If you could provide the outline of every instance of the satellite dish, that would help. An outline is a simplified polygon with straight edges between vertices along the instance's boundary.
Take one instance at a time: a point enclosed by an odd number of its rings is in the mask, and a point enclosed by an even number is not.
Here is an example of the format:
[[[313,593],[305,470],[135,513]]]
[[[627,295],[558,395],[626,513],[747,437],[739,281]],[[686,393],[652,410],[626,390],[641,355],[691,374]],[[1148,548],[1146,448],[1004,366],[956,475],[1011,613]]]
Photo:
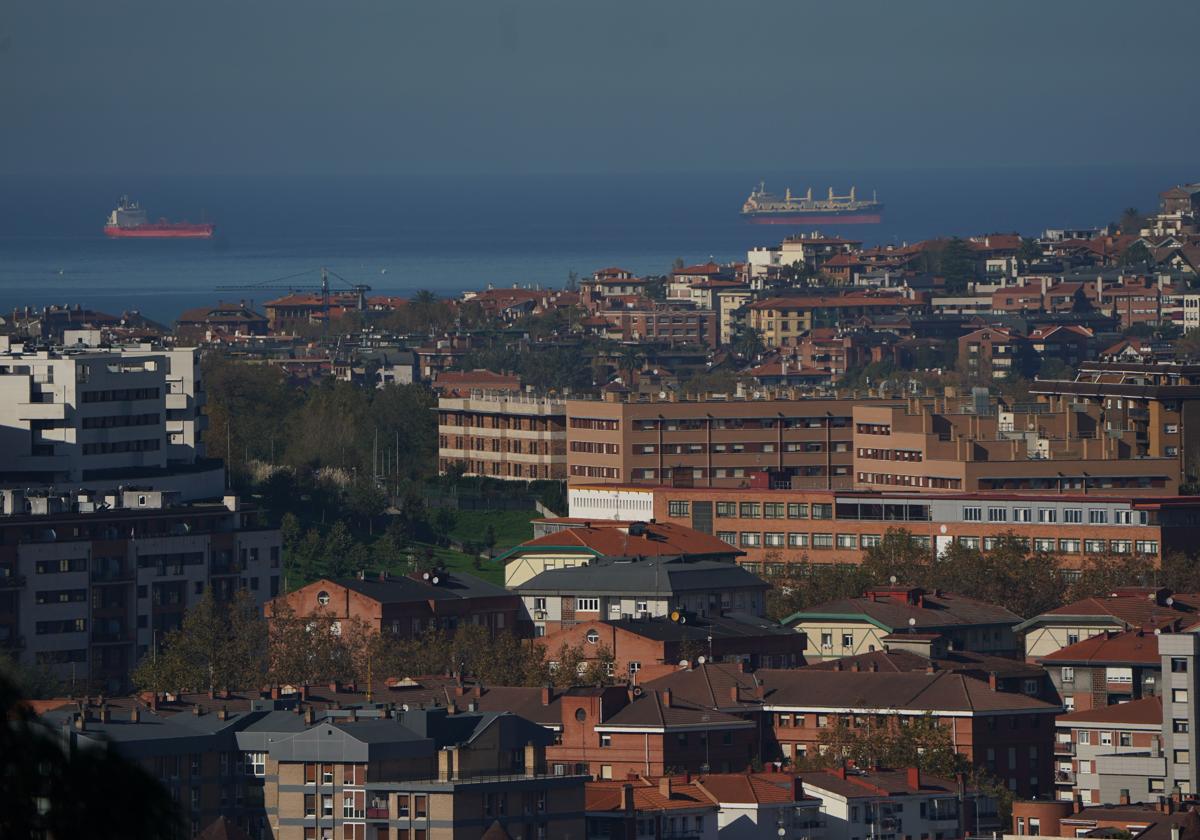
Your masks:
[[[1162,633],[1162,629],[1160,628],[1155,628],[1154,633],[1156,636],[1160,636]]]
[[[687,622],[687,617],[686,615],[681,613],[678,619],[679,624],[686,624]]]
[[[680,660],[679,665],[680,668],[686,668],[689,666],[689,662],[686,658]]]
[[[431,577],[431,573],[427,571],[422,573],[422,579],[425,580],[429,580]]]
[[[634,686],[632,690],[634,697],[639,697],[643,694],[643,689],[639,686]]]
[[[908,623],[910,627],[914,627],[917,623],[915,617],[911,617],[908,619]]]
[[[438,585],[439,581],[440,580],[438,576],[432,576],[429,581],[434,585]]]
[[[697,664],[702,665],[707,661],[705,656],[702,655],[697,658]]]
[[[1166,605],[1169,606],[1173,606],[1174,602],[1174,600],[1173,596],[1169,596],[1165,601]]]
[[[889,579],[890,583],[894,586],[898,581],[898,579],[896,575],[891,575]]]
[[[401,705],[402,710],[406,712],[410,710],[409,704],[405,703]]]

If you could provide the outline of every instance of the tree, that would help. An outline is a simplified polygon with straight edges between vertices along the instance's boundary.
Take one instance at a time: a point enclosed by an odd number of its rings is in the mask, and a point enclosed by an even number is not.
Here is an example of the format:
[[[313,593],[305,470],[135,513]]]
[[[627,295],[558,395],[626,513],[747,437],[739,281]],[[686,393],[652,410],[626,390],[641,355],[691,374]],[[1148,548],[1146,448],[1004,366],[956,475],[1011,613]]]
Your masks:
[[[138,765],[124,759],[115,749],[99,743],[90,748],[78,746],[42,722],[27,703],[17,686],[4,676],[0,675],[0,768],[0,837],[84,837],[101,839],[130,838],[137,840],[168,840],[184,833],[181,815],[167,790]]]
[[[152,647],[132,675],[135,685],[142,690],[213,691],[261,686],[265,676],[267,628],[248,592],[240,590],[230,602],[217,602],[210,587],[186,613],[181,627],[168,633],[160,651]]]
[[[960,238],[954,237],[945,244],[941,251],[938,268],[944,280],[946,293],[952,295],[964,293],[976,275],[976,260],[975,255],[966,242]]]
[[[1128,267],[1148,268],[1152,267],[1155,263],[1153,256],[1151,252],[1144,242],[1139,240],[1131,244],[1122,254],[1119,261],[1121,266]]]
[[[733,351],[742,358],[748,360],[756,358],[766,350],[761,334],[754,328],[744,325],[738,325],[732,344]]]
[[[489,559],[494,556],[494,550],[497,543],[497,535],[493,524],[489,523],[485,530],[483,538],[483,543],[487,551]]]
[[[1032,263],[1041,259],[1043,255],[1042,248],[1035,238],[1027,237],[1022,237],[1018,257],[1021,264],[1027,267]]]
[[[1144,223],[1144,218],[1137,208],[1131,207],[1127,207],[1121,214],[1119,225],[1121,232],[1125,234],[1135,234],[1139,233]]]

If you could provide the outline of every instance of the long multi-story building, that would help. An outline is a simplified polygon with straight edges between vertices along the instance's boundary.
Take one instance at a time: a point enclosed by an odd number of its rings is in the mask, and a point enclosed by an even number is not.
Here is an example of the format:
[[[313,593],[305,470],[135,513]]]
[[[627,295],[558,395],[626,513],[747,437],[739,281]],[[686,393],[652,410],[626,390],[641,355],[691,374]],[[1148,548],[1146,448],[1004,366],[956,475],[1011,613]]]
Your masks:
[[[769,473],[773,482],[797,488],[849,488],[853,477],[853,410],[856,405],[901,402],[829,398],[806,398],[797,393],[764,393],[751,398],[707,399],[622,400],[614,393],[601,400],[567,399],[568,481],[572,484],[669,484],[702,487],[738,487],[757,473]]]
[[[444,475],[455,465],[465,466],[465,474],[515,480],[564,480],[567,472],[566,404],[560,399],[519,393],[472,391],[470,396],[442,396],[438,402],[439,473]]]
[[[1183,459],[1178,445],[1148,446],[1145,435],[1100,405],[1056,399],[1009,409],[980,400],[976,405],[952,406],[946,400],[933,405],[915,398],[904,405],[863,405],[853,408],[854,483],[857,488],[885,490],[900,487],[942,491],[1078,494],[1116,492],[1122,495],[1175,496],[1183,479]],[[1178,439],[1179,423],[1174,423],[1172,434]]]
[[[186,498],[213,498],[221,495],[224,475],[219,465],[205,466],[202,441],[204,394],[196,349],[159,350],[148,345],[86,350],[36,350],[0,337],[0,480],[15,486],[62,484],[99,487],[118,481],[154,484],[157,488],[180,490]],[[170,479],[171,474],[185,473],[187,478]]]
[[[991,550],[1009,533],[1028,544],[1031,549],[1058,556],[1066,568],[1079,568],[1087,557],[1113,554],[1146,556],[1157,565],[1171,551],[1188,550],[1200,539],[1200,501],[1193,498],[1122,498],[1114,495],[929,493],[916,490],[890,493],[818,490],[778,490],[765,487],[692,487],[581,484],[568,488],[569,514],[575,520],[648,520],[686,526],[718,537],[744,552],[737,560],[755,572],[781,573],[789,562],[860,563],[868,549],[879,544],[889,529],[904,529],[939,555],[956,542],[969,549]]]
[[[210,588],[220,600],[246,589],[260,604],[280,592],[280,531],[258,525],[255,512],[241,508],[235,496],[221,503],[177,505],[171,493],[127,488],[121,491],[73,496],[27,495],[18,491],[3,491],[0,518],[0,646],[26,665],[44,666],[54,675],[77,686],[94,685],[110,692],[127,686],[129,672],[146,653],[181,623],[185,610]]]
[[[543,727],[511,713],[448,708],[392,709],[389,702],[323,709],[291,699],[206,698],[168,704],[123,700],[112,706],[66,706],[44,715],[74,746],[111,749],[140,765],[172,794],[193,837],[222,818],[256,840],[393,840],[455,840],[466,837],[518,837],[530,840],[584,836],[584,776],[546,774],[545,750],[553,736]]]

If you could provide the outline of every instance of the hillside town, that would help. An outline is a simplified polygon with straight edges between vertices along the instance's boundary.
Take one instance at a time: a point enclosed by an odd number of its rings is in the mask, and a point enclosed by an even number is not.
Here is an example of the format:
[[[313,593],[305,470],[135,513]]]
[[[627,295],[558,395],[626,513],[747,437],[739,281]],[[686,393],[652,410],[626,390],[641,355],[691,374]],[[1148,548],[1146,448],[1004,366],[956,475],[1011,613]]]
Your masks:
[[[1200,840],[1200,594],[1200,182],[1164,189],[1154,214],[1125,210],[1111,226],[873,245],[811,230],[754,248],[733,263],[679,261],[654,276],[603,266],[556,289],[494,284],[452,298],[379,296],[321,272],[293,290],[188,309],[171,324],[74,305],[17,308],[0,316],[0,656],[9,724],[0,749],[33,754],[48,736],[71,754],[112,755],[140,769],[186,837],[268,840],[948,840],[973,836]],[[4,827],[45,832],[37,804],[70,774],[31,774]]]

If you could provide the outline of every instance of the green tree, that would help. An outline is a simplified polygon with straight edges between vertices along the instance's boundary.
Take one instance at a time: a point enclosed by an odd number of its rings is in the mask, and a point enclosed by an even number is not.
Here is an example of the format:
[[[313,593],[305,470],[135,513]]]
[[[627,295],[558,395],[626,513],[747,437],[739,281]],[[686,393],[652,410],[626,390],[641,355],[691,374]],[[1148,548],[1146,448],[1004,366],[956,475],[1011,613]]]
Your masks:
[[[1125,234],[1138,234],[1144,225],[1144,218],[1137,208],[1132,207],[1128,207],[1122,212],[1119,224],[1120,231]]]
[[[1121,255],[1120,260],[1120,265],[1125,267],[1142,268],[1151,268],[1155,263],[1152,253],[1147,246],[1143,242],[1139,240],[1130,245]]]
[[[970,283],[976,278],[976,256],[966,241],[955,236],[942,247],[938,262],[939,273],[944,279],[946,293],[953,295],[965,293]]]

